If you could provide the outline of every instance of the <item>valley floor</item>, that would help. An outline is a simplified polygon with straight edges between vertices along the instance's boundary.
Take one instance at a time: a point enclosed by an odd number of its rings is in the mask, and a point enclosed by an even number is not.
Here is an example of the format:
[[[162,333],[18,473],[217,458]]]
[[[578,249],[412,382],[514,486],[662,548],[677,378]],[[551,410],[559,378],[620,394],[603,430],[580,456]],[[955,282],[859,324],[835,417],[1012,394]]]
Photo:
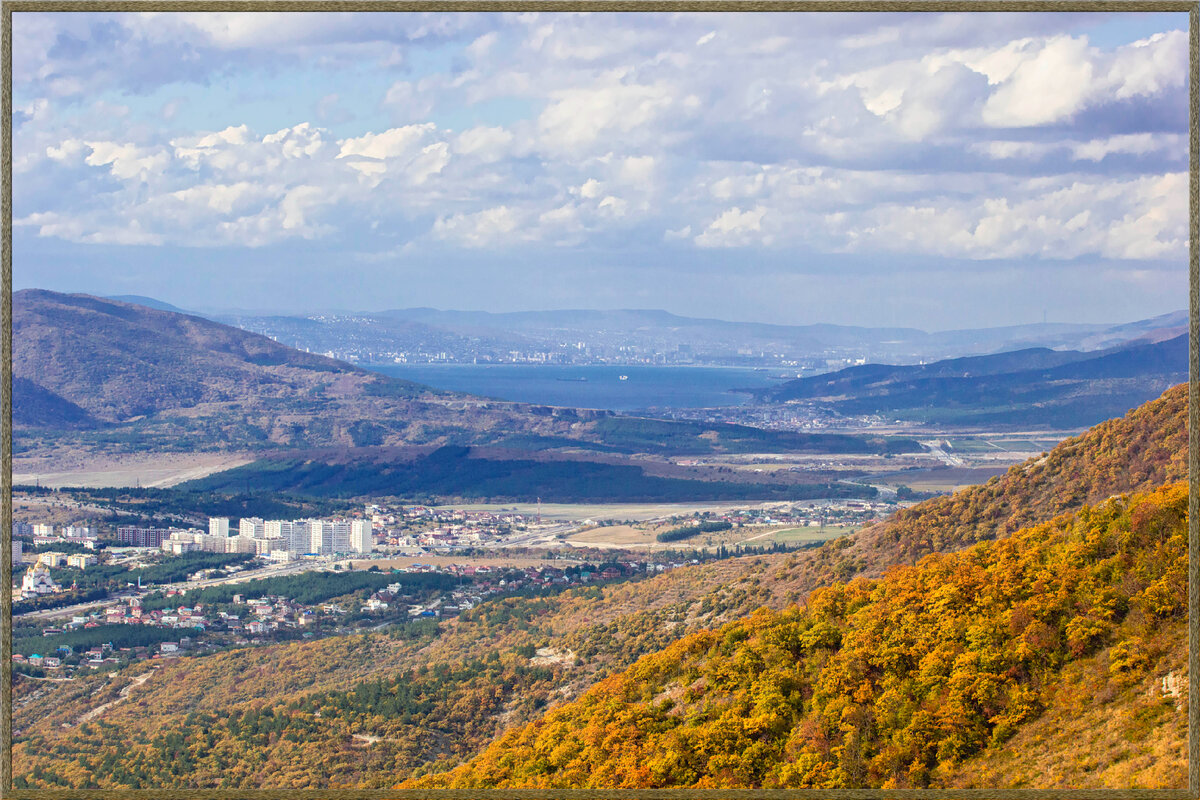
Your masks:
[[[51,488],[72,487],[127,487],[166,488],[250,463],[254,458],[246,453],[151,453],[111,455],[74,452],[51,457],[25,458],[15,457],[13,461],[13,484],[18,485],[38,485]]]

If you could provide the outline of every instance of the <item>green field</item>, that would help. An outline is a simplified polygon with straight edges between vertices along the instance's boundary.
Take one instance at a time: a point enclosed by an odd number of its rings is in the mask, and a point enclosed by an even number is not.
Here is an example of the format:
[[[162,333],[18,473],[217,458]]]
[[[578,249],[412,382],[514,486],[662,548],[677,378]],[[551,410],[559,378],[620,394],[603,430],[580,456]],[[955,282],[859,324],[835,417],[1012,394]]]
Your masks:
[[[813,527],[797,527],[778,530],[760,539],[756,538],[747,543],[751,544],[778,542],[787,544],[804,542],[823,541],[853,533],[857,528],[852,525],[825,525]]]
[[[950,452],[961,455],[1007,452],[1023,453],[1048,451],[1059,443],[1058,439],[986,437],[949,437],[944,441],[949,441],[951,446]]]

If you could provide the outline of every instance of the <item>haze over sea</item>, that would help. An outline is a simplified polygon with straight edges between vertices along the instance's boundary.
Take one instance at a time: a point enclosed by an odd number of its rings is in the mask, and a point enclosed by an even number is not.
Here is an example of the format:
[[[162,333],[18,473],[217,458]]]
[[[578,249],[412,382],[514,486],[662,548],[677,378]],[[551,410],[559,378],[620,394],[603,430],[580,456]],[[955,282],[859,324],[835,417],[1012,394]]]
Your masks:
[[[746,394],[730,390],[741,388],[757,388],[777,384],[779,375],[795,376],[784,368],[774,368],[764,371],[749,368],[672,366],[547,366],[518,364],[466,365],[417,364],[413,365],[362,365],[377,372],[443,389],[512,401],[571,407],[630,411],[653,408],[696,408],[743,405],[751,398]]]

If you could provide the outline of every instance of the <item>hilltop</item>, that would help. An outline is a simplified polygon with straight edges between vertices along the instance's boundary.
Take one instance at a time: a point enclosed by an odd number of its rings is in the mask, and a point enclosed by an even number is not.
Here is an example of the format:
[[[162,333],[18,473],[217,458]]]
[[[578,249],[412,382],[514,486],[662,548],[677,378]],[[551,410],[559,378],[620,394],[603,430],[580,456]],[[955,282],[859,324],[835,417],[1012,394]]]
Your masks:
[[[986,786],[1052,762],[1054,785],[1172,785],[1180,780],[1187,730],[1174,698],[1161,695],[1162,676],[1181,674],[1186,650],[1186,485],[1181,483],[1187,472],[1187,387],[1182,385],[1120,419],[1111,420],[986,484],[919,504],[875,526],[811,552],[771,557],[708,596],[726,626],[692,634],[595,687],[585,697],[501,738],[471,763],[423,785],[588,786]],[[1060,751],[1087,741],[1116,760],[1101,771],[1089,752],[1064,761]],[[1122,726],[1114,735],[1093,727],[1110,718]],[[1128,746],[1151,731],[1146,754]],[[869,735],[847,738],[846,718]],[[1018,752],[1002,747],[1011,738],[1022,743]],[[601,746],[592,731],[612,732]]]
[[[911,565],[931,553],[954,552],[981,542],[1005,538],[1018,530],[1049,521],[1059,515],[1128,492],[1141,492],[1187,479],[1188,434],[1187,430],[1188,396],[1186,383],[1167,390],[1161,397],[1063,442],[1047,453],[1014,466],[986,482],[897,511],[882,521],[808,551],[785,557],[772,557],[762,566],[734,582],[733,587],[766,587],[767,595],[760,604],[781,609],[816,588],[859,577],[879,577],[891,565]]]
[[[84,295],[69,295],[39,290],[14,292],[14,376],[23,380],[26,391],[50,395],[83,410],[95,423],[132,423],[163,412],[181,412],[225,406],[243,411],[286,411],[302,404],[293,398],[322,394],[347,398],[381,392],[397,397],[431,396],[437,393],[419,385],[385,378],[324,356],[299,352],[264,337],[188,314]],[[42,428],[70,418],[65,412],[37,420]],[[265,441],[281,435],[273,426],[259,431]]]
[[[1188,386],[1183,383],[1164,392],[1159,398],[1064,441],[1043,456],[1009,468],[1006,474],[948,496],[935,498],[895,514],[876,526],[862,530],[845,550],[846,557],[861,558],[876,569],[884,565],[911,562],[929,553],[950,551],[985,540],[1002,537],[1088,503],[1095,503],[1116,494],[1139,491],[1186,479],[1188,443]]]

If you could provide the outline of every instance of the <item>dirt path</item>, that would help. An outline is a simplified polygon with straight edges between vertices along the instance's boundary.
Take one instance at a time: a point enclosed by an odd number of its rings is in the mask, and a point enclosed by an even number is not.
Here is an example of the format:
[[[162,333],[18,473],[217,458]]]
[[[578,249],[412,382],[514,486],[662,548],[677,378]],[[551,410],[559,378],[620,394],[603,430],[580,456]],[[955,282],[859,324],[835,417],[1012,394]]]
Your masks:
[[[353,734],[351,738],[369,745],[384,741],[382,737],[373,736],[361,734]]]
[[[113,706],[127,699],[135,687],[139,687],[145,683],[153,675],[153,671],[159,668],[155,667],[150,671],[142,674],[133,678],[131,683],[120,691],[117,698],[85,713],[76,722],[76,726],[88,722],[97,717]]]

